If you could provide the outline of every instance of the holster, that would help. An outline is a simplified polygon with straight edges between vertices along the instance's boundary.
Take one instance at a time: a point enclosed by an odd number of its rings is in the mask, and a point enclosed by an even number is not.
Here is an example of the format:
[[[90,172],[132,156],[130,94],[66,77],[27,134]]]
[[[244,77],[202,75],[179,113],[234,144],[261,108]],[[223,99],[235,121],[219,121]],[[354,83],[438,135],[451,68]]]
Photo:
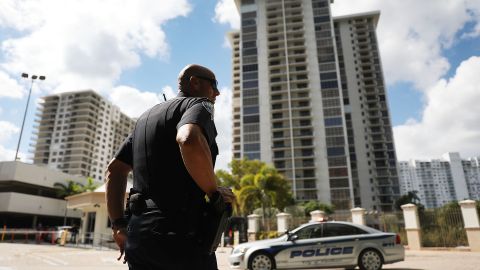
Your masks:
[[[229,219],[232,214],[232,208],[231,204],[226,204],[223,199],[224,198],[220,195],[214,200],[209,202],[206,207],[206,210],[203,216],[202,225],[202,232],[200,236],[202,241],[202,245],[209,254],[211,254],[215,252],[220,243],[222,235],[229,223]]]
[[[124,214],[126,219],[128,220],[131,218],[132,214],[136,215],[140,215],[145,209],[146,208],[145,199],[143,194],[138,192],[132,188],[131,187],[129,195],[127,199]]]

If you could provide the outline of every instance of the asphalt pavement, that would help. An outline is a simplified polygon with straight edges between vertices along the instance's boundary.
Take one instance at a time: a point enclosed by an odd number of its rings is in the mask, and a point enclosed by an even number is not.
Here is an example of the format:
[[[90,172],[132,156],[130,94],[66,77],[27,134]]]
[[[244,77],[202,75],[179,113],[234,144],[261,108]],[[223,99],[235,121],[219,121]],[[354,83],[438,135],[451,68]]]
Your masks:
[[[60,269],[83,270],[99,269],[106,270],[127,270],[127,266],[116,260],[118,256],[118,251],[114,250],[102,250],[73,247],[63,247],[55,245],[45,244],[0,243],[0,270],[41,270]],[[411,251],[407,250],[406,255],[406,261],[384,266],[384,269],[409,270],[437,270],[441,269],[456,270],[480,270],[480,252],[456,251],[441,251],[433,250]],[[222,248],[217,251],[217,255],[219,270],[226,270],[230,269],[228,265],[228,257],[231,251],[231,248]]]

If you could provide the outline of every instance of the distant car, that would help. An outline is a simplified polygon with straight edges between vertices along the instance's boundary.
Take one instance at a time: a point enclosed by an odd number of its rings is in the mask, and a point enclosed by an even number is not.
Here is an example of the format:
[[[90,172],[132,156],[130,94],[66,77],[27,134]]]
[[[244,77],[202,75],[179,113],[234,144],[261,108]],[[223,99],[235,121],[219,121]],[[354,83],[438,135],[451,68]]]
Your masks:
[[[72,226],[56,226],[54,230],[50,233],[46,234],[44,238],[46,240],[44,241],[50,242],[53,234],[53,236],[55,243],[59,243],[62,235],[65,230],[67,231],[66,239],[67,243],[70,239],[71,238]]]
[[[268,270],[272,269],[311,268],[342,268],[353,269],[358,265],[361,270],[380,270],[383,264],[388,264],[404,260],[405,252],[399,236],[393,233],[385,233],[369,227],[346,222],[326,221],[328,222],[313,222],[305,224],[277,238],[241,244],[234,248],[229,258],[230,268],[235,269]]]

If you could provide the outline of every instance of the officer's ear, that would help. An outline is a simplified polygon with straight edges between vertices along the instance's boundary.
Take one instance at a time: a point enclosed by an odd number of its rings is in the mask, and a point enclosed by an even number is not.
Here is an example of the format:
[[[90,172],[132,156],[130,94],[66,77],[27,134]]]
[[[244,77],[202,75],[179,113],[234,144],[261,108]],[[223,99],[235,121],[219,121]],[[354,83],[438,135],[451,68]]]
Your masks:
[[[199,89],[200,85],[200,79],[194,76],[191,76],[189,81],[189,85],[190,85],[189,89],[192,93],[192,91],[197,91],[195,90]]]

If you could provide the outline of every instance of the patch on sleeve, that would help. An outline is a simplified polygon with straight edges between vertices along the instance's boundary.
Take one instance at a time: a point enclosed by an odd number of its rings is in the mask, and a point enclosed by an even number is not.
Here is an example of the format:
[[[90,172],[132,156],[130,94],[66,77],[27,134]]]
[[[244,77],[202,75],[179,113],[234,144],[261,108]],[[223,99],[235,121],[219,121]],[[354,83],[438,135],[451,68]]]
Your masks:
[[[213,103],[207,101],[203,101],[202,104],[205,109],[211,114],[211,120],[214,120],[214,107]]]

